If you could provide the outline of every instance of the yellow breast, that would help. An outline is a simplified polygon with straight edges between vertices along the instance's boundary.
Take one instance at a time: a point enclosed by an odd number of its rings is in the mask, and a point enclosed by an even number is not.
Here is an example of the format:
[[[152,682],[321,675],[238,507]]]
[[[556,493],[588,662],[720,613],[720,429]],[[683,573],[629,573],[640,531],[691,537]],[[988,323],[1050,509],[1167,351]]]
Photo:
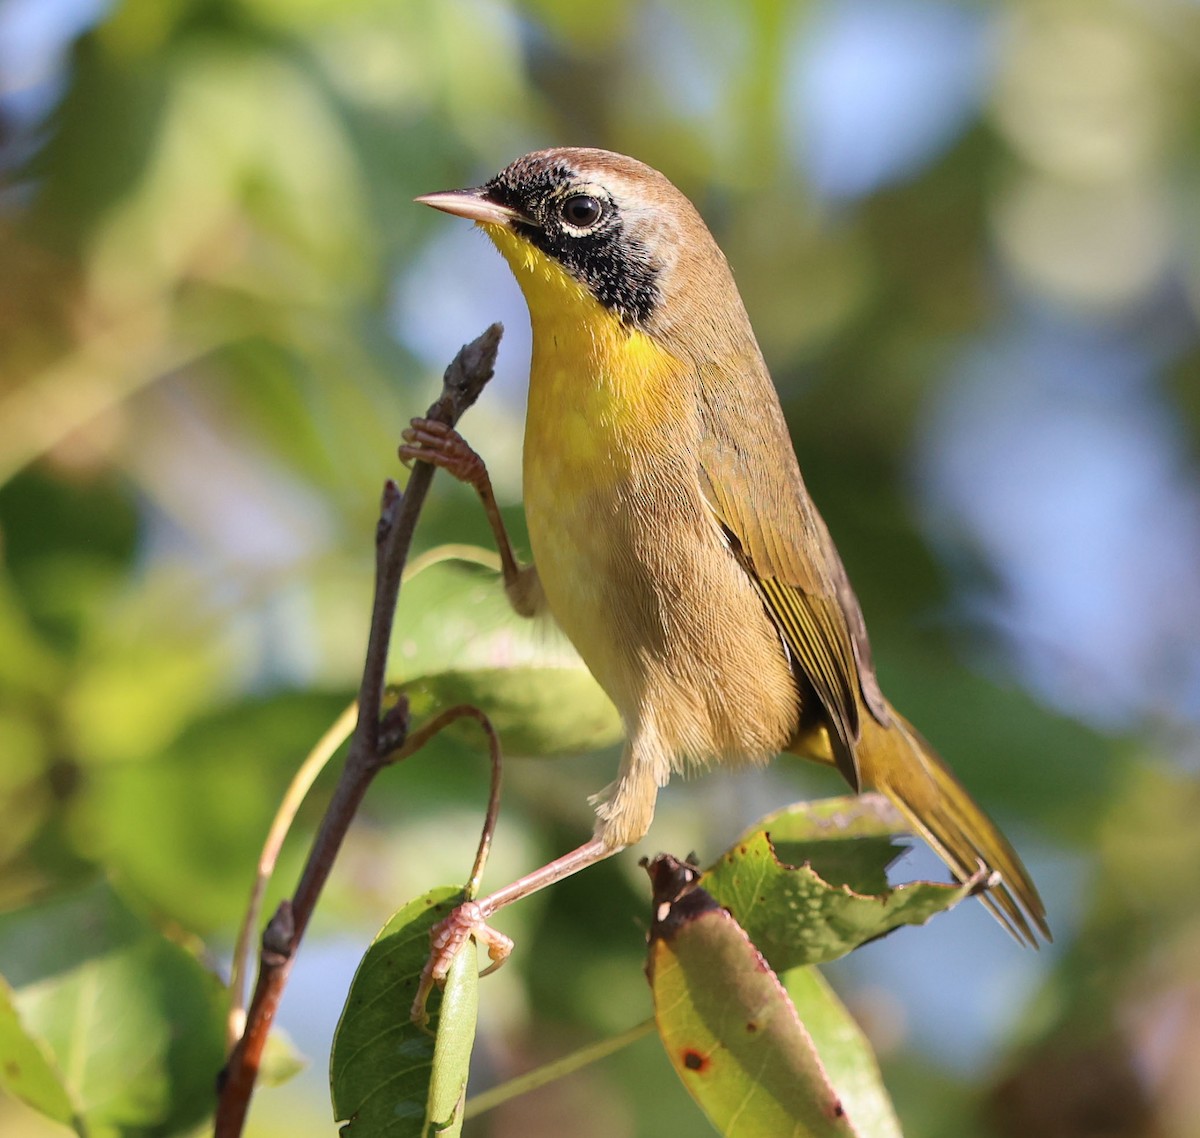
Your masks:
[[[793,732],[799,706],[791,670],[757,592],[729,549],[701,490],[699,399],[687,367],[643,333],[629,329],[556,263],[505,228],[492,234],[521,284],[531,313],[534,341],[524,452],[525,508],[535,564],[551,612],[638,738],[639,754],[657,754],[654,778],[661,785],[667,768],[691,761],[763,759],[783,745]]]
[[[530,310],[534,336],[524,450],[524,503],[534,558],[551,611],[619,705],[624,648],[614,642],[614,611],[638,585],[629,577],[643,557],[630,548],[647,519],[637,508],[646,483],[662,484],[661,471],[687,447],[687,409],[681,364],[641,332],[629,330],[556,262],[503,227],[486,226],[523,289]]]

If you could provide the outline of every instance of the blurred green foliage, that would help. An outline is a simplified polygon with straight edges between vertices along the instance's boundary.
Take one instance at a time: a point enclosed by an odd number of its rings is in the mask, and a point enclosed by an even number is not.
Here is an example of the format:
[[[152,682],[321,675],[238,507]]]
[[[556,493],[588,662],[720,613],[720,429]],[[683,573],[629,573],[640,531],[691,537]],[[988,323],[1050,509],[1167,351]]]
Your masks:
[[[140,0],[0,3],[0,501],[0,902],[14,915],[109,879],[166,925],[202,935],[217,955],[230,944],[269,818],[293,768],[354,692],[366,637],[376,505],[406,419],[422,411],[453,348],[502,316],[513,354],[522,310],[502,272],[487,245],[446,235],[450,223],[410,204],[414,193],[477,182],[535,145],[605,145],[663,168],[699,205],[731,260],[788,411],[802,464],[864,603],[885,688],[1013,835],[1047,894],[1057,948],[1026,959],[989,927],[954,918],[888,938],[868,961],[905,951],[905,976],[851,967],[834,975],[878,1050],[907,1135],[1052,1135],[1187,1136],[1200,1126],[1192,1072],[1200,1061],[1200,889],[1196,837],[1200,617],[1195,570],[1197,481],[1200,249],[1195,236],[1200,11],[1181,0],[1013,0],[723,4],[636,0],[586,6],[515,0]],[[1037,538],[1050,563],[1087,567],[1041,610],[1054,619],[1130,555],[1124,590],[1088,612],[1087,632],[1135,630],[1099,663],[1041,628],[986,618],[1021,596],[1022,567],[970,526],[930,505],[926,455],[953,440],[964,359],[1007,359],[996,345],[1015,328],[1027,352],[992,385],[1019,393],[1039,369],[1071,373],[1060,422],[1083,432],[1114,360],[1142,359],[1142,379],[1111,422],[1162,424],[1146,446],[1170,468],[1167,489],[1139,500],[1133,519],[1157,516],[1183,552],[1175,572],[1115,507],[1141,453],[1114,448],[1112,480],[1091,479]],[[482,989],[481,1086],[647,1014],[650,1000],[640,973],[648,897],[628,854],[504,915],[520,941],[512,962]],[[488,783],[481,751],[465,734],[386,774],[371,794],[312,932],[345,947],[349,967],[398,903],[467,874]],[[873,143],[847,126],[821,166],[817,64],[832,59],[830,20],[860,35],[937,18],[969,37],[955,58],[967,80],[912,107],[958,102],[935,138],[851,189],[828,173]],[[693,1135],[703,1125],[652,1042],[467,1126],[466,1134]],[[590,827],[587,797],[611,777],[612,753],[560,763],[511,764],[493,883],[573,846]],[[651,843],[711,856],[761,810],[830,783],[781,763],[765,781],[711,779],[666,793]],[[251,1134],[331,1134],[322,1070],[329,1036],[285,1000],[316,1074],[259,1097]],[[1020,527],[1081,464],[1075,450],[1025,482],[1021,433],[983,496]],[[464,424],[503,486],[515,487],[521,407],[498,383]],[[440,479],[422,521],[421,544],[485,539],[487,529],[469,493]],[[64,58],[34,52],[20,19],[38,10],[61,18]],[[869,53],[842,63],[843,101],[893,76]],[[274,895],[290,889],[325,783],[285,851]],[[2,1098],[0,1130],[23,1137],[63,1131]],[[957,1013],[941,1020],[915,979],[924,961]],[[1089,559],[1070,540],[1081,517],[1109,537]],[[1044,402],[1016,418],[1032,441],[1043,426]],[[931,75],[915,40],[893,49]],[[325,988],[332,1020],[350,977]],[[984,1003],[1004,1013],[964,1027]],[[1125,699],[1108,672],[1141,685]],[[971,1039],[957,1058],[937,1038]]]

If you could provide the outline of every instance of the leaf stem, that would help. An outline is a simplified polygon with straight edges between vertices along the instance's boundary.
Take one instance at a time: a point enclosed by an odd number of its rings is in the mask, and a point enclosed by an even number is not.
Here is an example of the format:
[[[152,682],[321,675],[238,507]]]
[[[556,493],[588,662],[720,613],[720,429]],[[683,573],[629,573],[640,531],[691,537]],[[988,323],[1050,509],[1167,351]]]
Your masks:
[[[447,709],[416,731],[410,733],[406,742],[392,757],[392,761],[400,761],[425,746],[432,738],[454,722],[463,718],[472,718],[478,722],[488,738],[491,775],[488,804],[473,867],[464,891],[465,899],[470,900],[477,895],[498,819],[503,763],[499,737],[491,721],[481,709],[472,705],[462,704]]]
[[[651,1017],[616,1036],[590,1044],[551,1062],[470,1098],[465,1105],[464,1120],[469,1120],[514,1098],[545,1086],[621,1050],[653,1032],[656,1026],[655,1018]]]

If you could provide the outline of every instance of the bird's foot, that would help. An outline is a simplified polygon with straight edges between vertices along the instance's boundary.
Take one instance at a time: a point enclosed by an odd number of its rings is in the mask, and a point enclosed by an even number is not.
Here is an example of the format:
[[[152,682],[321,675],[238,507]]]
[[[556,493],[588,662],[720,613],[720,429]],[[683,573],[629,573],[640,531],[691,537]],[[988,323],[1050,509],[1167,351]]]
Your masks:
[[[968,895],[974,897],[985,893],[1002,885],[1003,878],[1000,872],[992,869],[981,860],[978,859],[976,872],[962,884],[968,889]]]
[[[434,986],[443,987],[450,968],[455,958],[471,938],[487,946],[491,964],[480,973],[482,977],[496,970],[511,953],[514,944],[511,939],[487,925],[482,907],[477,902],[469,901],[460,905],[430,931],[431,953],[423,969],[410,1014],[412,1020],[423,1027],[428,1021],[427,1000]]]
[[[445,470],[455,478],[483,493],[490,482],[483,459],[478,455],[455,429],[437,420],[422,418],[413,418],[408,429],[402,432],[403,443],[398,452],[401,459],[406,465],[417,460],[424,461]]]

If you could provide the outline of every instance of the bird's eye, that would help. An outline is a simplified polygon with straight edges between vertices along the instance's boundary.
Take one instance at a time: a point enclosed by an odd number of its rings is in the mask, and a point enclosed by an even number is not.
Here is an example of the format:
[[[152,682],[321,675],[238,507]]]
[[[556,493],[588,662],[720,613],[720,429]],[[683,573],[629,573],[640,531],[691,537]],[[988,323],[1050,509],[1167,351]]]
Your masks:
[[[564,220],[574,228],[583,229],[591,227],[599,221],[603,214],[603,205],[596,197],[585,194],[577,194],[569,197],[562,203],[561,214]]]

